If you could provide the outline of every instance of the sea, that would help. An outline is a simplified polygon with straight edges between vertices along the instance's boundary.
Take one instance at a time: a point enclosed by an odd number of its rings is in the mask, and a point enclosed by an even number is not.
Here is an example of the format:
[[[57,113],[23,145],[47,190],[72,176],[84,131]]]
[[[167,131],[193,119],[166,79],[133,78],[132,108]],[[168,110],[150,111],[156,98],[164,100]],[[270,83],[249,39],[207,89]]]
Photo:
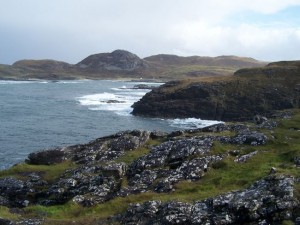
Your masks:
[[[133,82],[104,80],[100,81],[85,80],[73,81],[54,81],[40,80],[38,81],[0,81],[0,170],[6,169],[11,166],[25,160],[29,153],[37,151],[77,144],[82,143],[86,143],[99,137],[105,136],[116,133],[120,131],[137,129],[150,130],[159,130],[168,132],[176,130],[205,127],[219,122],[217,121],[209,121],[192,118],[182,119],[175,119],[147,118],[135,116],[131,114],[133,103],[137,101],[147,93],[150,89],[134,89],[134,85],[145,84],[151,86],[158,86],[163,83],[155,83]]]

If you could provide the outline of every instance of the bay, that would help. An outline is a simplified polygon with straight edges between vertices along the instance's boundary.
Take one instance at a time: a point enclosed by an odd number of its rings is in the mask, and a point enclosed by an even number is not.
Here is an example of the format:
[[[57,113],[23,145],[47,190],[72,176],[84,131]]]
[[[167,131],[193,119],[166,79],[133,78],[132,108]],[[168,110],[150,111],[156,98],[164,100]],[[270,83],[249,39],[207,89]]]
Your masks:
[[[184,128],[190,128],[203,127],[215,123],[215,121],[204,121],[196,119],[176,120],[166,120],[158,118],[146,118],[133,116],[129,113],[133,110],[130,106],[135,102],[139,100],[149,90],[141,89],[131,89],[141,82],[109,81],[99,81],[83,80],[81,81],[60,81],[56,82],[48,81],[0,81],[0,169],[5,169],[12,165],[25,160],[28,154],[35,151],[76,144],[81,143],[86,143],[96,138],[112,134],[120,131],[137,129],[150,130],[161,130],[167,132]],[[155,85],[157,86],[161,84],[154,83],[149,85]]]

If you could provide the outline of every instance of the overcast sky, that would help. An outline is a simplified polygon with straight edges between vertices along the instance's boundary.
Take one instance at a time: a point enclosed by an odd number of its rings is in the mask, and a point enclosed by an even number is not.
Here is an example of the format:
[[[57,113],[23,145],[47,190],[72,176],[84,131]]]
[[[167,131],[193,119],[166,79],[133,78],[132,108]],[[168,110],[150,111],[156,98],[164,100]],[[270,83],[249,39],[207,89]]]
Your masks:
[[[142,57],[163,53],[187,56],[192,55],[207,56],[230,55],[245,56],[267,61],[288,60],[300,59],[300,0],[1,0],[0,15],[0,64],[10,64],[21,59],[55,59],[75,64],[92,53],[110,52],[116,49],[122,49],[130,51]]]

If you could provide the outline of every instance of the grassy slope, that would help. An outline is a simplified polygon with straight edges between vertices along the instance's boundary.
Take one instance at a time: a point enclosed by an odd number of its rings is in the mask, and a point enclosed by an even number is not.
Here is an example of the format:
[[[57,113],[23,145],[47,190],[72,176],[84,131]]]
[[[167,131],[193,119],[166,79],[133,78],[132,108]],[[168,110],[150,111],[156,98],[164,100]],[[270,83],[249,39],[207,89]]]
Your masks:
[[[30,206],[24,210],[23,217],[40,217],[45,218],[45,224],[93,224],[97,220],[104,219],[113,214],[120,213],[125,210],[130,203],[142,202],[155,199],[164,201],[175,200],[189,202],[215,196],[230,191],[245,188],[257,180],[268,175],[271,167],[276,167],[279,174],[283,174],[295,176],[299,176],[299,169],[294,166],[292,159],[296,156],[300,156],[300,111],[296,111],[292,119],[288,119],[280,120],[280,125],[272,131],[266,130],[262,131],[271,138],[266,146],[254,146],[223,145],[217,142],[214,143],[212,153],[219,153],[226,152],[230,150],[239,150],[243,153],[248,153],[254,151],[260,152],[244,164],[233,163],[234,157],[230,156],[223,162],[217,164],[210,169],[202,179],[196,182],[192,182],[184,181],[177,184],[175,192],[161,194],[150,192],[120,198],[116,198],[108,202],[91,207],[84,208],[71,202],[64,205],[47,207],[43,206]],[[56,166],[37,166],[22,164],[0,173],[0,177],[9,176],[15,176],[21,179],[23,172],[38,171],[42,171],[42,175],[50,182],[56,179],[62,174],[65,169],[74,167],[74,165],[67,162]],[[159,141],[152,140],[140,149],[131,152],[117,160],[129,163],[148,152],[151,145],[159,144]],[[10,213],[8,209],[4,207],[0,207],[0,217],[12,219],[17,219],[21,216]],[[300,197],[300,187],[298,183],[295,190],[295,194]],[[225,132],[224,135],[232,135],[231,133]],[[123,185],[126,185],[126,181],[123,181]]]

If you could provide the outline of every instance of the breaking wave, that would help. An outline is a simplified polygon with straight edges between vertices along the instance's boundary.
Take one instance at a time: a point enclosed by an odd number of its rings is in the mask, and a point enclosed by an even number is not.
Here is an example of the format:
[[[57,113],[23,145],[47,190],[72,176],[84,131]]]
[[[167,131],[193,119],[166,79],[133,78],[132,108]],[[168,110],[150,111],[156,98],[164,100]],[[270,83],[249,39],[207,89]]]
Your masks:
[[[94,110],[113,111],[119,115],[124,115],[128,116],[132,110],[131,106],[137,101],[143,97],[149,90],[134,89],[126,87],[127,86],[123,86],[119,88],[110,88],[111,92],[95,93],[97,94],[85,95],[75,99],[83,106],[87,106],[90,110]]]
[[[184,119],[180,119],[168,120],[171,127],[177,127],[181,129],[194,129],[201,128],[216,124],[220,123],[224,123],[222,121],[204,120],[193,118],[188,118]]]

